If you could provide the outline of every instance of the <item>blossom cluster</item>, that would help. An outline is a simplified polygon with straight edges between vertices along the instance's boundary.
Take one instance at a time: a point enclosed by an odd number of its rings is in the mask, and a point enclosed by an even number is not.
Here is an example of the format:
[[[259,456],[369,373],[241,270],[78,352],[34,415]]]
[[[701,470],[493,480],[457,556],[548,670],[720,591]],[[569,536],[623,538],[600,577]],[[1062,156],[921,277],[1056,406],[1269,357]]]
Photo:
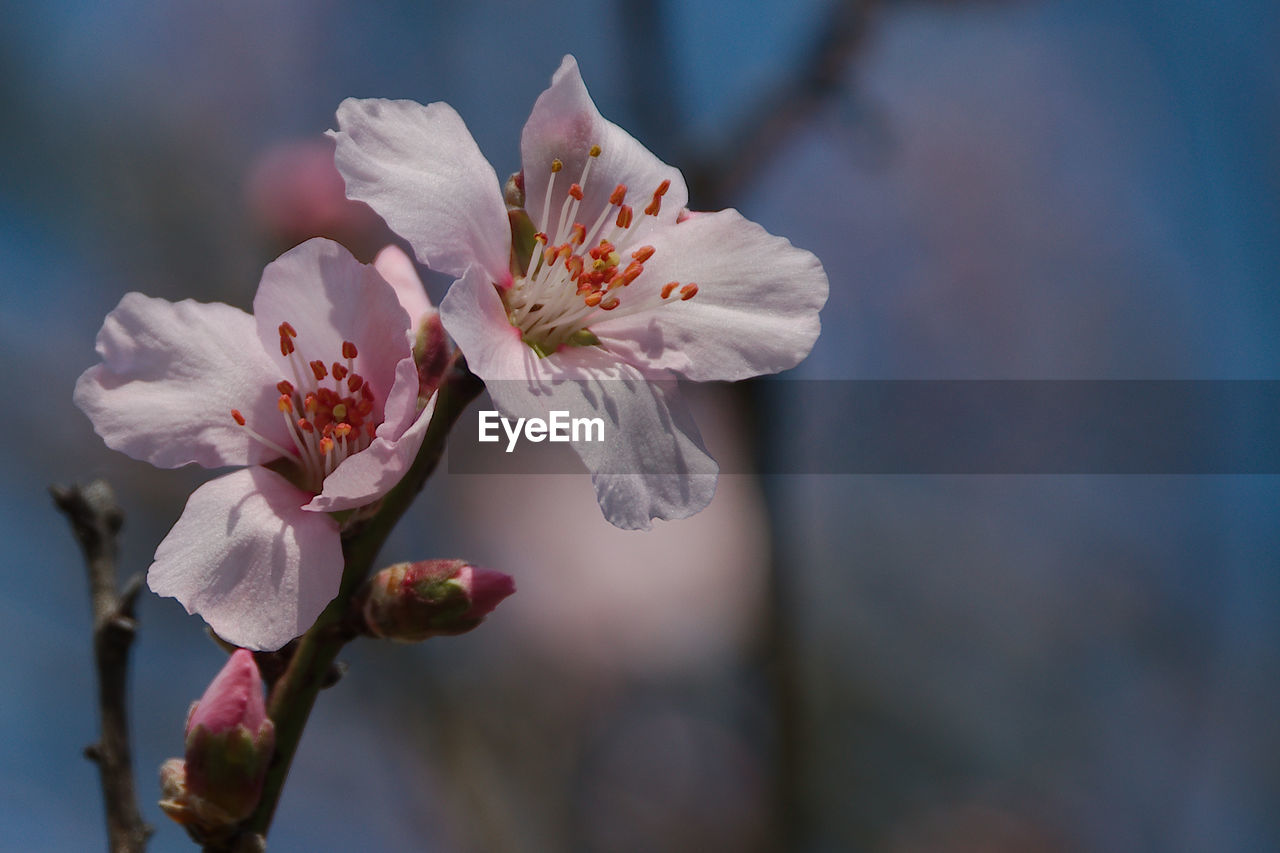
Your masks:
[[[817,337],[828,279],[818,259],[731,210],[691,213],[684,177],[598,113],[572,57],[567,57],[535,104],[521,136],[522,169],[503,186],[455,111],[445,103],[347,99],[338,108],[335,159],[350,198],[366,202],[412,247],[419,263],[456,277],[436,316],[408,256],[391,246],[366,266],[335,242],[317,238],[301,244],[266,267],[250,314],[223,304],[175,303],[130,293],[106,319],[96,345],[102,361],[81,375],[74,398],[108,446],[158,466],[241,467],[199,487],[159,548],[148,576],[152,591],[176,598],[236,646],[274,650],[306,630],[338,591],[343,569],[341,533],[350,511],[371,512],[405,474],[421,446],[434,409],[433,385],[448,334],[501,411],[518,419],[560,409],[607,421],[609,440],[574,445],[589,470],[604,517],[629,530],[696,513],[711,500],[718,471],[673,381],[736,380],[791,368],[807,355]]]

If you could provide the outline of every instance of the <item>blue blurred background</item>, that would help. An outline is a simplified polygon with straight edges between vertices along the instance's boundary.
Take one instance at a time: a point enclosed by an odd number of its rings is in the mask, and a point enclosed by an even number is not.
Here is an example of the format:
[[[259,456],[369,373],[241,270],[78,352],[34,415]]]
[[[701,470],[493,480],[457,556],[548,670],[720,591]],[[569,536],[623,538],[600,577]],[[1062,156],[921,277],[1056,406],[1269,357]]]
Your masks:
[[[390,236],[368,210],[339,202],[322,134],[344,96],[446,100],[458,110],[501,176],[518,168],[519,128],[564,53],[575,53],[599,108],[688,175],[694,208],[732,206],[823,259],[832,283],[820,341],[797,375],[812,379],[1275,378],[1280,324],[1280,19],[1264,0],[1151,4],[1132,0],[845,2],[814,0],[409,3],[302,2],[189,4],[6,2],[0,24],[0,318],[15,440],[5,445],[0,637],[10,660],[0,671],[0,851],[89,850],[105,846],[96,774],[80,752],[96,735],[87,597],[77,550],[44,487],[107,476],[128,513],[121,564],[140,571],[206,471],[156,471],[106,450],[70,399],[102,318],[127,291],[248,306],[264,263],[313,233],[340,238],[366,260]],[[271,850],[1251,851],[1280,848],[1279,532],[1275,476],[729,476],[704,514],[636,535],[599,522],[586,478],[439,476],[387,547],[385,560],[458,554],[514,574],[521,591],[474,634],[413,647],[350,646],[348,677],[321,697],[275,823]],[[155,850],[184,849],[184,834],[155,808],[154,769],[180,749],[184,713],[220,665],[221,654],[174,601],[144,597],[133,667],[135,759]],[[713,454],[788,458],[806,422],[858,417],[770,395],[717,390],[696,398]],[[1248,425],[1225,412],[1215,440],[1244,441]]]

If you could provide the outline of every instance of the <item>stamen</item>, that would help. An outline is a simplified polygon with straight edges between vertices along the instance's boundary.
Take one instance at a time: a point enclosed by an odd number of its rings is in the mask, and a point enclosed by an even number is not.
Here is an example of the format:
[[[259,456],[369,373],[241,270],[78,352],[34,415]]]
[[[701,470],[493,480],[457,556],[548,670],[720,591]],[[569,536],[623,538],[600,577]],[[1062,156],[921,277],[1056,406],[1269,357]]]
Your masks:
[[[664,285],[661,291],[661,299],[665,300],[669,298],[671,294],[676,288],[680,286],[678,281],[672,281]]]
[[[694,297],[698,291],[698,287],[695,283],[691,283],[681,288],[681,301],[686,301]]]

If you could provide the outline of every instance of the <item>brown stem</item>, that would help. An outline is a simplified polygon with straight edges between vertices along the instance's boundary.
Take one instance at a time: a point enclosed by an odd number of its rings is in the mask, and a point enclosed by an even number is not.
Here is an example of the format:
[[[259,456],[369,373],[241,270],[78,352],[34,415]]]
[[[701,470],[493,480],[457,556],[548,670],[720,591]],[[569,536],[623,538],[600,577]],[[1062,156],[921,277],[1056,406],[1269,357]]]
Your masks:
[[[449,431],[467,405],[484,389],[482,383],[466,369],[465,363],[459,355],[439,389],[435,410],[418,456],[400,483],[384,498],[377,513],[343,533],[345,567],[340,591],[309,631],[301,637],[287,669],[271,691],[267,711],[276,728],[276,749],[258,808],[245,824],[245,832],[266,836],[316,695],[324,685],[336,656],[353,635],[343,624],[352,596],[368,574],[386,537],[413,501],[440,460]]]
[[[103,792],[110,852],[115,853],[141,853],[152,830],[142,819],[137,802],[131,763],[127,713],[127,674],[129,650],[136,631],[134,608],[144,578],[140,573],[132,577],[121,590],[117,588],[116,569],[117,537],[124,517],[107,482],[98,479],[85,486],[50,487],[55,505],[66,515],[84,554],[90,586],[93,617],[93,638],[102,738],[85,749],[86,756],[98,765]]]

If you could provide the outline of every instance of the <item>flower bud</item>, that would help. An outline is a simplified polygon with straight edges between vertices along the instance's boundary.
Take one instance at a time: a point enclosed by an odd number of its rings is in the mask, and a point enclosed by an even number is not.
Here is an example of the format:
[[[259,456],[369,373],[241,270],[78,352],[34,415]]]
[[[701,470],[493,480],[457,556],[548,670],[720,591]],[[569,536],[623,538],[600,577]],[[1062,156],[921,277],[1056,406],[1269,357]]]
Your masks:
[[[437,310],[432,310],[422,316],[418,324],[413,349],[413,354],[418,373],[420,402],[424,405],[438,387],[449,365],[451,354],[448,338]]]
[[[367,581],[357,600],[363,620],[364,630],[371,635],[402,642],[416,642],[433,636],[461,634],[474,628],[505,598],[515,591],[513,578],[500,572],[474,567],[461,560],[429,560],[412,563],[399,563],[383,569]]]
[[[185,779],[187,807],[198,815],[201,823],[209,825],[237,823],[250,815],[257,806],[274,746],[274,726],[266,715],[260,674],[251,652],[238,648],[211,683],[198,703],[193,706],[187,722]],[[162,768],[162,783],[168,781]]]

